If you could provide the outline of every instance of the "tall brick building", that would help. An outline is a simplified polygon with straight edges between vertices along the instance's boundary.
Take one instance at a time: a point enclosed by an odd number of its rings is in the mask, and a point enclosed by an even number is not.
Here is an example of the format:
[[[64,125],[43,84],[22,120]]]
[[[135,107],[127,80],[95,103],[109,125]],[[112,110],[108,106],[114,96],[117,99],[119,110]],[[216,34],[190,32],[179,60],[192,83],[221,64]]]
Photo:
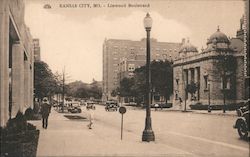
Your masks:
[[[111,98],[111,92],[119,86],[119,67],[124,68],[120,76],[124,77],[126,76],[133,75],[132,71],[136,68],[145,64],[146,56],[146,39],[143,39],[140,41],[124,40],[114,39],[104,40],[103,49],[103,95],[102,97],[104,101]],[[177,58],[179,50],[182,44],[181,42],[179,43],[159,42],[155,39],[151,39],[151,60],[162,60],[166,59],[173,60]]]
[[[0,0],[0,126],[5,126],[8,119],[15,116],[18,111],[24,112],[28,108],[33,106],[33,56],[33,43],[29,28],[25,25],[24,20],[24,0]]]
[[[173,102],[176,104],[178,101],[179,97],[190,102],[192,98],[197,102],[204,104],[208,104],[208,95],[210,92],[210,99],[211,105],[223,105],[225,100],[227,104],[241,102],[244,98],[244,48],[244,43],[242,39],[242,32],[243,30],[241,21],[241,28],[237,31],[236,38],[229,39],[225,34],[221,32],[219,27],[216,32],[211,35],[207,42],[207,48],[203,49],[200,53],[197,51],[196,47],[189,42],[183,45],[179,52],[179,58],[174,61],[174,94],[177,101]],[[198,87],[196,92],[192,97],[190,93],[184,91],[186,86],[191,84],[191,82],[195,83]]]
[[[41,61],[40,46],[40,44],[39,39],[35,38],[36,39],[33,39],[34,54],[34,60],[37,61]]]

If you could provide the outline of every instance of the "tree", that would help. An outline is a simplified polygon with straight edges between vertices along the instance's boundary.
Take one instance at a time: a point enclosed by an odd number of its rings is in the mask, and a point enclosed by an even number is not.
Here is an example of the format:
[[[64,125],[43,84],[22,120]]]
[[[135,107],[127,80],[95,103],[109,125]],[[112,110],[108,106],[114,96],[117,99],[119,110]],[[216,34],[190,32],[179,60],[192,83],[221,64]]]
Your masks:
[[[172,94],[173,92],[173,73],[172,62],[166,60],[164,61],[152,61],[151,64],[151,86],[154,90],[157,94],[158,93],[166,98],[166,104],[167,102],[167,101]],[[146,91],[146,71],[145,66],[135,70],[135,87],[132,87],[134,88],[138,96],[139,94],[138,101],[140,101],[144,98],[141,97],[144,96]]]
[[[226,89],[227,84],[227,80],[228,80],[232,83],[230,84],[236,84],[235,73],[237,65],[237,61],[235,57],[232,55],[227,55],[223,54],[225,55],[219,55],[218,57],[218,61],[217,68],[221,76],[222,80],[222,85],[223,99],[223,103],[224,107],[223,108],[223,112],[225,113],[226,102],[227,88]],[[237,91],[234,89],[231,91],[235,91],[234,93],[231,93],[230,97],[232,98],[234,97],[236,93],[235,92]]]
[[[131,97],[135,96],[134,91],[132,88],[134,85],[134,79],[132,78],[126,78],[126,77],[122,79],[120,83],[120,87],[118,91],[117,89],[118,92],[119,90],[120,96],[125,97]]]
[[[88,92],[86,89],[87,88],[80,87],[82,88],[78,88],[74,95],[75,97],[80,98],[88,98],[89,97]]]
[[[34,79],[35,95],[38,99],[42,99],[44,97],[50,97],[55,94],[58,90],[58,83],[56,77],[52,72],[48,65],[44,62],[42,61],[36,61],[38,62],[34,62]]]
[[[173,73],[172,62],[171,62],[167,60],[165,61],[155,61],[151,62],[151,80],[152,87],[156,90],[154,91],[158,93],[166,98],[166,103],[169,98],[173,92]],[[124,78],[120,83],[120,88],[116,89],[112,92],[115,96],[118,91],[120,92],[120,96],[125,97],[135,97],[136,102],[139,104],[143,102],[146,92],[146,70],[145,66],[141,66],[143,67],[138,68],[135,70],[135,74],[133,78]]]
[[[187,85],[186,89],[188,93],[192,94],[191,95],[191,99],[194,99],[194,95],[196,92],[198,88],[197,84],[192,81],[191,82],[191,83]]]

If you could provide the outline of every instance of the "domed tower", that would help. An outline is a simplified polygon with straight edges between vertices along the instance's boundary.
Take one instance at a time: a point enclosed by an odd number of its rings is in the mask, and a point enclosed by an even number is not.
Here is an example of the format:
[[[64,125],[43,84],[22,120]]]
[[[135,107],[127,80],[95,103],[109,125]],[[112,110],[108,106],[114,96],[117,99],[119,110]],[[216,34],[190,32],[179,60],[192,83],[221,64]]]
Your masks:
[[[179,55],[182,59],[182,57],[186,57],[191,56],[198,53],[198,51],[196,47],[190,43],[189,39],[186,40],[188,41],[184,43],[181,47],[179,51]]]
[[[228,50],[229,48],[230,42],[228,38],[224,33],[220,31],[219,27],[218,25],[217,31],[211,35],[207,42],[207,47],[205,51],[206,52],[217,50]]]

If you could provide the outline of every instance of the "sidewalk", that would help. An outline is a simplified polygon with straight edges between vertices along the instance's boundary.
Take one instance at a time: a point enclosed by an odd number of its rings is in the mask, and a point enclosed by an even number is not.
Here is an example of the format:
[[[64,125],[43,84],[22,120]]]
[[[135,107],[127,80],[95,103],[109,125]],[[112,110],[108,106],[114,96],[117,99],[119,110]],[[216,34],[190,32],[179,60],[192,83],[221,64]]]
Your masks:
[[[154,142],[146,143],[148,142],[141,142],[141,134],[137,135],[130,133],[126,132],[126,137],[122,141],[120,138],[120,129],[115,128],[108,126],[96,120],[92,130],[89,130],[86,125],[88,124],[87,119],[75,120],[70,120],[63,116],[66,115],[71,115],[66,113],[64,115],[53,110],[49,118],[49,122],[48,129],[43,129],[41,126],[42,121],[30,121],[40,129],[39,145],[38,143],[37,157],[62,156],[71,156],[69,157],[78,156],[124,156],[128,157],[133,156],[140,157],[157,157],[176,156],[180,157],[185,156],[194,156],[191,154],[183,151],[179,149],[168,146],[160,143]],[[84,117],[87,116],[85,112],[80,114],[73,114]]]

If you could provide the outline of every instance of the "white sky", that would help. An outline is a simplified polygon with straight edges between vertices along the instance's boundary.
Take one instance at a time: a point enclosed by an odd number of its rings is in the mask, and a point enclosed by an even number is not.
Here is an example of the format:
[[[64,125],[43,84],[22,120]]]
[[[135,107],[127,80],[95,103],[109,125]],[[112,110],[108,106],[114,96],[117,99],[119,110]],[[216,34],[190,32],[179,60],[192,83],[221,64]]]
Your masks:
[[[93,8],[60,8],[58,4],[102,3],[100,4],[115,3],[123,4],[126,3],[135,3],[135,1],[122,0],[121,1],[93,0],[92,1],[82,0],[26,0],[26,10],[25,19],[26,23],[30,28],[32,36],[40,39],[41,53],[42,60],[48,63],[53,72],[61,72],[65,65],[66,72],[70,77],[70,81],[81,80],[89,84],[93,79],[100,81],[102,80],[102,45],[105,38],[140,40],[145,37],[145,32],[142,21],[148,11],[153,19],[152,37],[163,42],[181,42],[181,38],[189,38],[191,43],[199,48],[200,50],[201,46],[206,47],[207,38],[216,31],[218,24],[222,32],[231,37],[235,37],[236,32],[239,28],[239,21],[244,12],[244,1],[236,0],[225,1],[221,0],[199,0],[187,1],[181,0],[177,1],[171,0],[166,1],[160,0],[144,0],[136,1],[138,3],[150,3],[150,8]],[[52,9],[44,9],[43,6],[47,3],[51,5]]]

